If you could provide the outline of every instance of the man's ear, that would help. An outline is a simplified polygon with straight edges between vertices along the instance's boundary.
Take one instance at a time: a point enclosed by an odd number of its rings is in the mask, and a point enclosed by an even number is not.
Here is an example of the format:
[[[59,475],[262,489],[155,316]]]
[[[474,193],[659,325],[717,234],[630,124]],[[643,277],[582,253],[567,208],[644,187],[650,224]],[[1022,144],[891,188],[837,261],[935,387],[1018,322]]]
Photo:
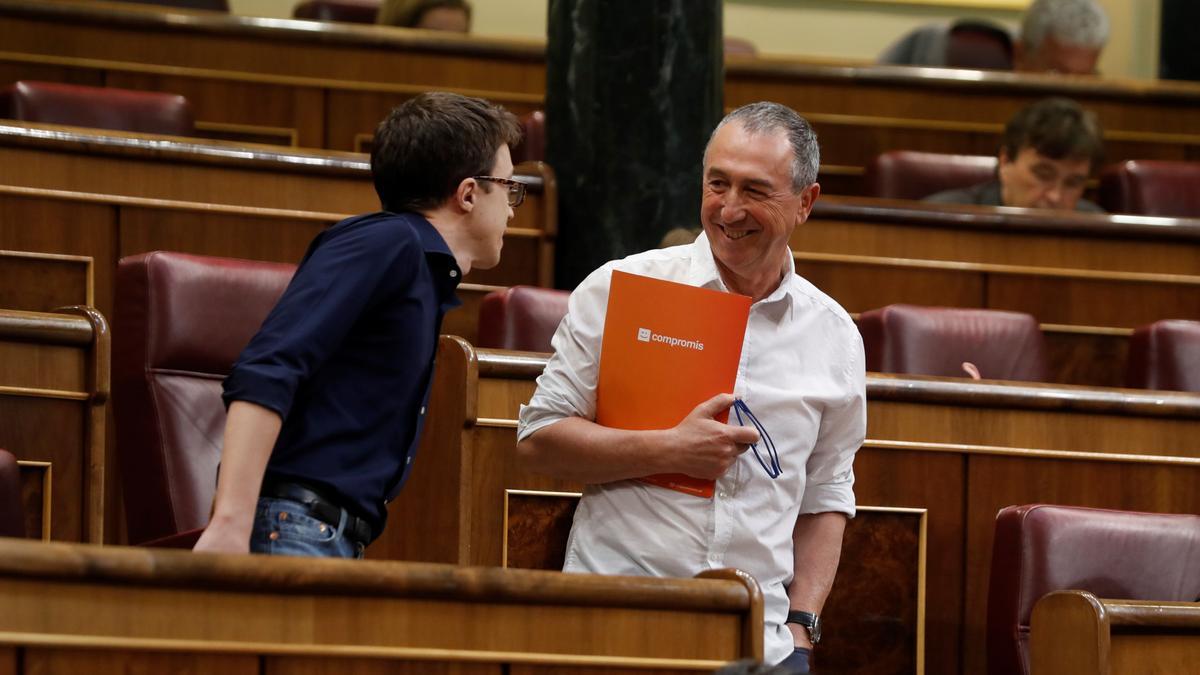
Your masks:
[[[462,212],[467,213],[473,210],[479,196],[480,186],[478,182],[473,178],[464,178],[458,185],[452,199],[455,207]]]
[[[798,216],[798,222],[802,223],[807,221],[815,202],[818,198],[820,193],[820,184],[815,182],[803,190],[801,194],[801,201]]]

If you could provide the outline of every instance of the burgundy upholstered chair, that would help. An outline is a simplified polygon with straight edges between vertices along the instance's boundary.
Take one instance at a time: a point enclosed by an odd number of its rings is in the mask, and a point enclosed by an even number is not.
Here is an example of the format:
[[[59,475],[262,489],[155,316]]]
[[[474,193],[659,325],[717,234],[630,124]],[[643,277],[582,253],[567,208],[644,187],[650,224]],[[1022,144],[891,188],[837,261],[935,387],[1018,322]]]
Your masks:
[[[221,398],[221,384],[242,349],[255,334],[294,274],[294,265],[157,252],[122,258],[117,270],[112,380],[117,442],[130,543],[139,544],[204,527],[208,522],[223,434],[225,411]]]
[[[21,484],[18,465],[16,457],[7,451],[0,449],[0,537],[27,537],[21,494]]]
[[[364,24],[374,24],[381,4],[380,0],[308,0],[295,6],[292,14],[293,18],[321,21],[331,21]]]
[[[1101,172],[1098,197],[1101,206],[1111,213],[1118,213],[1165,217],[1200,218],[1200,162],[1134,160],[1107,167]]]
[[[478,340],[480,347],[541,352],[551,352],[551,339],[567,310],[567,302],[570,294],[566,291],[528,286],[516,286],[491,293],[484,297],[480,309]]]
[[[1130,341],[1126,386],[1138,388],[1200,392],[1200,321],[1163,320],[1136,329]]]
[[[898,150],[880,154],[869,163],[865,171],[866,196],[882,198],[918,200],[944,190],[963,188],[992,180],[996,174],[997,159],[991,156],[957,155]]]
[[[946,66],[952,68],[1006,70],[1012,70],[1013,66],[1014,47],[1010,34],[1001,26],[984,21],[967,19],[958,21],[950,27],[946,49]]]
[[[1200,516],[1144,513],[1066,506],[1028,505],[1006,507],[999,512],[995,526],[987,612],[987,654],[989,675],[1026,675],[1029,671],[1028,639],[1031,613],[1036,602],[1047,593],[1062,590],[1086,590],[1101,598],[1193,602],[1200,596]]]
[[[512,160],[515,165],[527,161],[544,161],[546,136],[545,127],[545,112],[538,110],[521,117],[520,121],[522,128],[522,138],[520,142],[512,151]]]
[[[1027,314],[994,310],[930,307],[896,304],[861,313],[857,322],[864,341],[867,370],[875,372],[965,377],[963,363],[968,362],[977,368],[982,379],[1041,381],[1046,379],[1044,340],[1037,321]]]
[[[182,96],[163,93],[34,81],[19,81],[0,91],[0,117],[31,122],[180,136],[188,136],[194,134],[194,118],[190,103]]]

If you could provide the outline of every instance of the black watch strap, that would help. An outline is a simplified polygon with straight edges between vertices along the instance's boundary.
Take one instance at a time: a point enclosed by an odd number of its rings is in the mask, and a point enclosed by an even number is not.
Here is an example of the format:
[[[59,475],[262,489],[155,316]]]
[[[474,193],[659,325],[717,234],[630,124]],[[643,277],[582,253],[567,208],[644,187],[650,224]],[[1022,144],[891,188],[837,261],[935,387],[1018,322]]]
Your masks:
[[[821,635],[821,622],[819,617],[815,614],[799,610],[790,610],[787,615],[786,623],[793,623],[801,625],[807,629],[811,642],[815,645],[820,641]]]

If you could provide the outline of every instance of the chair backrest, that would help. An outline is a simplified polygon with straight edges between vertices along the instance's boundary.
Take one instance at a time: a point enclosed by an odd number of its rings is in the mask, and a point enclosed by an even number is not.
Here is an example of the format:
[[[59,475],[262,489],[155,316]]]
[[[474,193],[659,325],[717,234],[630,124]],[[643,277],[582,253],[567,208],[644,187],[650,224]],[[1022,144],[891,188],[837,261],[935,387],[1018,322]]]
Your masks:
[[[136,544],[207,525],[214,490],[225,418],[220,387],[231,366],[288,285],[296,267],[292,265],[158,252],[122,258],[117,270],[112,380],[117,443],[130,542]]]
[[[545,161],[545,153],[546,134],[545,127],[546,122],[544,111],[537,110],[522,116],[520,120],[523,134],[520,142],[512,151],[512,160],[514,164],[529,161]]]
[[[295,6],[292,14],[293,18],[321,21],[333,21],[366,24],[374,24],[381,4],[380,0],[308,0]]]
[[[566,291],[528,286],[516,286],[490,293],[482,300],[479,319],[478,340],[480,347],[543,352],[551,352],[551,339],[567,310],[567,302],[570,294]]]
[[[1163,320],[1136,329],[1130,341],[1126,386],[1138,388],[1200,392],[1200,322],[1184,320]]]
[[[21,484],[18,465],[16,457],[7,451],[0,449],[0,536],[7,537],[26,537],[26,530],[24,512],[22,501]]]
[[[999,512],[995,526],[987,612],[988,675],[1026,675],[1029,671],[1028,639],[1031,613],[1036,602],[1044,595],[1057,590],[1085,590],[1101,598],[1195,602],[1200,595],[1200,516],[1141,513],[1067,506],[1027,505],[1007,507]]]
[[[865,169],[866,196],[882,198],[918,200],[944,190],[967,187],[992,180],[995,176],[997,160],[994,156],[958,155],[898,150],[883,153],[874,158]]]
[[[1200,218],[1200,162],[1132,160],[1106,167],[1101,173],[1098,196],[1101,206],[1109,212],[1153,216],[1192,218]]]
[[[163,93],[34,81],[19,81],[0,91],[0,116],[23,121],[167,135],[186,136],[195,134],[192,106],[183,96]]]
[[[930,307],[897,304],[861,313],[857,322],[864,341],[867,370],[876,372],[965,377],[963,363],[968,362],[976,366],[982,378],[1029,381],[1042,381],[1046,379],[1044,339],[1037,321],[1029,314],[995,310]]]
[[[960,20],[950,27],[946,46],[945,65],[952,68],[1008,70],[1013,69],[1013,43],[1010,34],[1001,26],[980,20]]]

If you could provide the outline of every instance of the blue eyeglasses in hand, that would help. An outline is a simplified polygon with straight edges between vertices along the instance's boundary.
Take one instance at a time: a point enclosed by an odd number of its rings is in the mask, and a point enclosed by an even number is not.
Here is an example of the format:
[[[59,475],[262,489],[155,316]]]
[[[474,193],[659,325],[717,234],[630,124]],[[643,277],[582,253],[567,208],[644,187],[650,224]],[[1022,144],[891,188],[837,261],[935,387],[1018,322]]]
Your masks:
[[[775,479],[781,475],[782,471],[774,443],[764,427],[757,419],[745,403],[740,399],[735,399],[733,407],[739,425],[745,426],[743,419],[743,413],[759,433],[766,453],[768,457],[769,463],[765,462],[759,452],[756,444],[750,444],[750,448],[760,465],[771,479]]]

